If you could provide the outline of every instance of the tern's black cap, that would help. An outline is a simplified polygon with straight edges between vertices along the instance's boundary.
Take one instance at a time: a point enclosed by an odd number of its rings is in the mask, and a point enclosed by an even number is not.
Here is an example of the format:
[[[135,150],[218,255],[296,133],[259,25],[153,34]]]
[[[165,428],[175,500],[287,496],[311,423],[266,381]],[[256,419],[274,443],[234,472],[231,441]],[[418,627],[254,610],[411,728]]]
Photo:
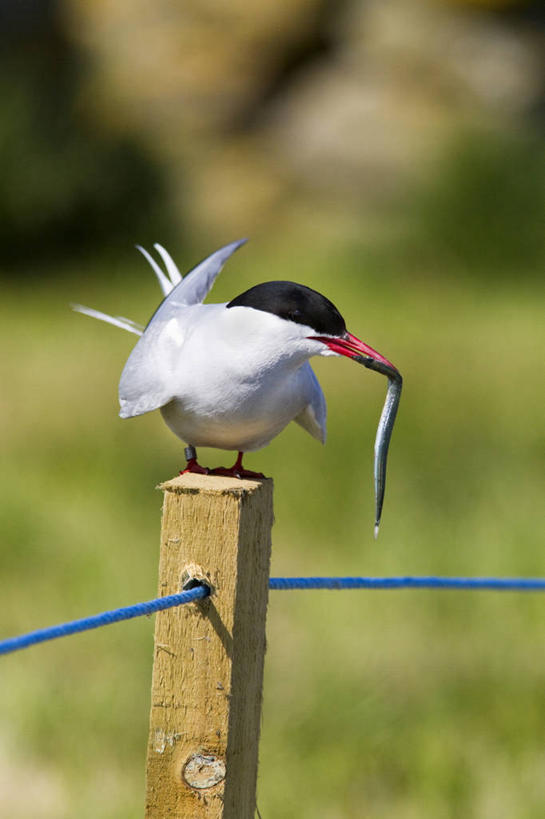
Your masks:
[[[340,336],[344,334],[346,330],[345,321],[333,303],[316,291],[306,286],[289,281],[271,281],[254,286],[238,296],[229,303],[226,307],[244,306],[275,314],[281,318],[311,327],[316,333],[325,335]]]

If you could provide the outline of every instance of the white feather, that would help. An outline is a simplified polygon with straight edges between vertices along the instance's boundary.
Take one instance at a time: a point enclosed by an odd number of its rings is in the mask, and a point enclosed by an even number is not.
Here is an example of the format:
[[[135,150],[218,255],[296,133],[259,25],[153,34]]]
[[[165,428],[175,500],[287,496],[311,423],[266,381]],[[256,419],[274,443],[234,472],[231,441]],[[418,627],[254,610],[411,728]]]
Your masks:
[[[70,304],[71,308],[75,311],[105,322],[120,328],[137,335],[142,336],[144,330],[143,326],[127,318],[119,316],[111,316],[100,311],[78,304]]]
[[[324,445],[326,438],[326,425],[327,411],[325,398],[317,378],[309,362],[306,362],[301,369],[306,370],[308,377],[308,393],[310,399],[304,410],[293,420],[299,425]]]
[[[168,296],[173,289],[174,285],[167,277],[153,258],[141,245],[134,246],[139,250],[149,263],[157,277],[162,291],[165,296]]]
[[[231,243],[223,247],[209,256],[191,270],[175,288],[172,294],[175,299],[176,306],[201,304],[207,296],[224,264],[228,259],[248,239],[243,239]]]
[[[223,266],[228,259],[248,239],[242,239],[229,244],[212,254],[187,273],[181,281],[174,287],[169,284],[171,290],[157,309],[146,326],[145,331],[146,336],[153,326],[169,321],[172,317],[184,322],[184,308],[192,306],[201,305],[214,283]],[[157,265],[151,258],[148,253],[141,248],[145,256],[153,262],[154,270]]]
[[[173,286],[177,285],[182,280],[182,276],[176,264],[166,249],[156,242],[154,246],[162,258]]]

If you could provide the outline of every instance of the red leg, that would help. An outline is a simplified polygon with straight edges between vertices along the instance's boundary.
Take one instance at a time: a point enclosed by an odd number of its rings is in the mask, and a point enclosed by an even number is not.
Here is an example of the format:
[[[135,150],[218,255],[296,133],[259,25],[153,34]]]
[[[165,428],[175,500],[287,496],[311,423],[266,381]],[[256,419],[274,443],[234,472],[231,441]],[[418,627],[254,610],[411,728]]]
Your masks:
[[[188,473],[203,474],[210,474],[210,470],[207,468],[199,465],[196,459],[192,458],[187,461],[186,468],[179,471],[181,475]]]
[[[239,451],[237,459],[235,463],[231,468],[219,467],[211,470],[209,474],[220,475],[239,478],[262,479],[265,477],[262,473],[244,469],[242,463],[243,452]]]
[[[197,461],[197,456],[195,448],[191,445],[185,448],[185,454],[187,461],[186,467],[184,470],[180,470],[181,475],[188,473],[203,474],[208,474],[211,472],[208,468],[200,466]]]

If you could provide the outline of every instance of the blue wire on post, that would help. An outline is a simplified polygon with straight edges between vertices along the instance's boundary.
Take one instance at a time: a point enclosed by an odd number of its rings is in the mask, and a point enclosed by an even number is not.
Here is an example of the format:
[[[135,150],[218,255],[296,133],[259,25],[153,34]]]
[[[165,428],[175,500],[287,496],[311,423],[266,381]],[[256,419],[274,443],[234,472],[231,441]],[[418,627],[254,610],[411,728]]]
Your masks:
[[[399,577],[328,577],[270,578],[269,588],[273,590],[293,590],[328,589],[335,590],[358,589],[395,589],[412,588],[472,590],[523,591],[545,591],[545,578],[510,578],[478,577],[473,578],[426,576],[417,577],[411,576],[401,576]]]
[[[390,589],[425,589],[484,590],[532,592],[533,591],[545,591],[545,578],[486,578],[440,577],[434,576],[424,577],[404,576],[402,577],[304,577],[294,578],[282,577],[270,578],[268,587],[272,590],[299,590],[322,589],[337,590],[360,589],[381,590]],[[55,626],[44,628],[22,635],[0,641],[0,655],[10,653],[43,642],[163,610],[201,599],[209,595],[210,589],[203,584],[179,593],[117,609]]]
[[[7,654],[46,641],[96,628],[117,622],[153,613],[200,599],[209,595],[210,589],[204,585],[199,585],[189,590],[179,593],[121,608],[62,624],[37,630],[26,634],[0,641],[0,654]]]

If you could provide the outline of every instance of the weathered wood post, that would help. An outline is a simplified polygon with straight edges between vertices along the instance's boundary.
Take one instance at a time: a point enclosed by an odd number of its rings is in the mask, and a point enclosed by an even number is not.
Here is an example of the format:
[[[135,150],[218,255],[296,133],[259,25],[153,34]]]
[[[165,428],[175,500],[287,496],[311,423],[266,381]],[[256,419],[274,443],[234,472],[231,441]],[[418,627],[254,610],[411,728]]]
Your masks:
[[[186,474],[163,484],[164,497],[159,574],[159,595],[177,593],[192,578],[205,581],[213,589],[210,598],[157,613],[147,769],[146,819],[173,817],[217,819],[254,819],[265,639],[272,518],[272,480],[254,481]]]

